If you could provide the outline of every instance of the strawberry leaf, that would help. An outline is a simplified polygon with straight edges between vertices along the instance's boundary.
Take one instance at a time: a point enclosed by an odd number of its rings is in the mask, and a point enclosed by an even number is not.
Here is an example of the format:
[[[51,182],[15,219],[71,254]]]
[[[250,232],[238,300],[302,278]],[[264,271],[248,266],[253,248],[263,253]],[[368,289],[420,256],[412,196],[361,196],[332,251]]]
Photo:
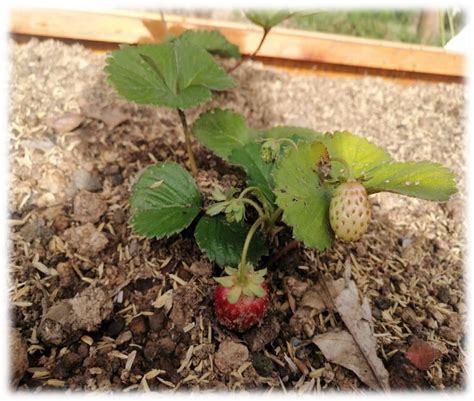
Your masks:
[[[252,22],[257,25],[267,30],[272,28],[287,19],[291,17],[293,13],[286,10],[261,10],[257,11],[249,11],[245,12],[246,17]]]
[[[203,113],[193,125],[192,132],[204,146],[225,160],[227,160],[234,149],[238,148],[248,143],[251,137],[251,131],[247,126],[244,118],[241,114],[233,112],[229,110],[215,109],[208,112]]]
[[[394,162],[381,165],[370,172],[368,180],[363,183],[369,194],[384,191],[392,192],[433,201],[445,201],[449,200],[450,196],[457,192],[455,174],[450,170],[440,164],[427,161],[419,162]]]
[[[137,233],[150,238],[160,238],[177,233],[189,226],[201,209],[202,199],[197,187],[191,175],[180,165],[173,163],[158,163],[147,168],[133,188],[130,203],[132,211],[131,224]]]
[[[261,156],[261,151],[262,145],[258,143],[248,143],[242,147],[234,149],[229,158],[229,162],[243,168],[247,175],[247,186],[258,186],[271,206],[274,202],[274,196],[273,192],[274,184],[274,180],[272,175],[273,165],[272,163],[265,163]]]
[[[336,132],[332,134],[326,134],[321,140],[326,146],[329,154],[331,158],[340,159],[344,160],[349,166],[352,177],[356,178],[364,174],[368,171],[392,159],[390,155],[383,149],[368,141],[366,138],[358,136],[346,131],[342,132]],[[333,161],[331,174],[335,177],[342,176],[348,178],[347,172],[343,169],[343,165],[337,161]]]
[[[437,359],[442,355],[440,351],[432,346],[428,343],[420,339],[416,339],[405,354],[406,358],[410,360],[418,369],[423,370],[428,370],[433,362]]]
[[[118,50],[113,52],[107,60],[107,65],[105,69],[108,79],[121,95],[127,99],[136,103],[170,107],[184,109],[192,107],[211,99],[211,90],[222,90],[233,86],[234,82],[205,49],[183,38],[178,38],[172,42],[133,46],[124,45]]]
[[[323,134],[308,128],[301,127],[285,126],[277,126],[269,129],[258,131],[258,136],[261,138],[272,138],[276,139],[287,138],[291,139],[295,141],[300,140],[307,140],[311,142],[316,140],[320,140]]]
[[[241,57],[238,46],[235,45],[229,42],[225,36],[219,30],[187,30],[178,37],[185,39],[194,44],[202,47],[212,54],[214,54],[225,57],[240,59]]]
[[[195,237],[200,249],[207,254],[209,260],[214,261],[221,267],[228,266],[238,266],[245,239],[250,227],[247,223],[228,223],[223,215],[219,215],[213,217],[205,216],[200,219],[195,230]],[[256,264],[261,256],[269,254],[263,237],[260,233],[256,233],[249,247],[248,258],[249,263]]]
[[[284,222],[291,226],[295,237],[304,242],[306,246],[324,250],[331,245],[333,238],[333,232],[329,223],[329,207],[331,196],[331,188],[321,185],[317,169],[318,163],[327,150],[321,142],[312,143],[298,143],[298,149],[291,148],[287,156],[283,158],[274,171],[276,202],[284,211],[282,218]]]

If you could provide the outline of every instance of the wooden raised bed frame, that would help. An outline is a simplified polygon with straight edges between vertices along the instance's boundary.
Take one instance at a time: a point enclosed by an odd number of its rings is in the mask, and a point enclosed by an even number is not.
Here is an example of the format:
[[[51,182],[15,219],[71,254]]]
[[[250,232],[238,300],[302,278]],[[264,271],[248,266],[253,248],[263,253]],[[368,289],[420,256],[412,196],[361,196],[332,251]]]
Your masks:
[[[357,75],[361,74],[380,75],[410,81],[414,79],[450,82],[462,82],[465,74],[465,60],[462,54],[427,46],[401,44],[393,42],[354,38],[347,36],[278,28],[273,29],[261,49],[258,58],[266,63],[287,69],[305,73],[320,73],[324,71],[331,73]],[[106,11],[102,12],[42,9],[15,9],[11,11],[10,31],[15,39],[22,41],[34,36],[78,41],[95,50],[109,50],[114,48],[120,43],[134,44],[159,42],[163,40],[167,29],[171,33],[178,34],[187,29],[218,29],[233,43],[238,45],[243,55],[251,54],[258,45],[262,32],[260,28],[247,24],[165,15],[166,27],[159,13],[120,11]]]

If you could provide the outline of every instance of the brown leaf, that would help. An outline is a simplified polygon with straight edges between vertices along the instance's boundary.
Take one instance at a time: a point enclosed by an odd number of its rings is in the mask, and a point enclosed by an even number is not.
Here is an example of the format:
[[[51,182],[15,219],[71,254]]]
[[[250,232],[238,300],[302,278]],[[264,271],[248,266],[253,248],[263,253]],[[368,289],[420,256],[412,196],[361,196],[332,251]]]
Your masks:
[[[314,343],[319,346],[325,357],[330,361],[341,365],[351,370],[366,384],[373,389],[389,390],[388,373],[376,352],[377,346],[373,331],[371,311],[367,298],[363,298],[361,303],[355,282],[350,279],[350,267],[347,266],[344,276],[344,287],[341,291],[335,281],[326,281],[326,286],[336,309],[348,330],[330,332],[313,338]]]
[[[409,359],[418,369],[423,370],[428,370],[432,363],[443,354],[437,349],[433,347],[428,343],[422,340],[417,338],[405,354],[407,359]]]
[[[81,125],[84,120],[84,118],[81,114],[69,112],[58,118],[51,120],[50,126],[60,133],[70,132],[77,128]]]

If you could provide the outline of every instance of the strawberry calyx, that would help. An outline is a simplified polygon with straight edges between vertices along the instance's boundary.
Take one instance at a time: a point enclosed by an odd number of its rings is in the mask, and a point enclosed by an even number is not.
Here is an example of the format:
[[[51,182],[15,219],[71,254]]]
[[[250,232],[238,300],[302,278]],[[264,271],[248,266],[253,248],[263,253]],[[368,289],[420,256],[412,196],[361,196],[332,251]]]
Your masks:
[[[224,287],[230,289],[227,295],[227,299],[230,304],[236,304],[242,295],[250,298],[254,297],[261,298],[265,297],[266,293],[265,289],[262,287],[262,283],[265,281],[264,277],[267,272],[267,268],[255,271],[251,265],[247,265],[247,270],[242,281],[239,273],[239,269],[228,267],[225,268],[226,276],[219,277],[215,277],[214,280]]]

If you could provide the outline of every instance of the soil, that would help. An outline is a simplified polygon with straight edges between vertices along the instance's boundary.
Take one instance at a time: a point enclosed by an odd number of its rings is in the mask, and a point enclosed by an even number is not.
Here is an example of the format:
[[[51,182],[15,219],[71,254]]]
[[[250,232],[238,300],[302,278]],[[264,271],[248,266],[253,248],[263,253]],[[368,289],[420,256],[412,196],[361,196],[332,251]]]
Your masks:
[[[465,334],[463,328],[466,311],[463,266],[465,248],[464,85],[421,82],[405,85],[378,78],[355,79],[289,75],[247,60],[235,73],[237,88],[214,95],[212,102],[187,112],[190,123],[203,111],[217,106],[242,113],[251,127],[262,128],[280,124],[306,126],[320,131],[349,130],[385,147],[397,160],[431,160],[444,163],[458,174],[460,193],[447,203],[439,204],[385,193],[372,196],[373,215],[367,235],[352,245],[336,242],[330,251],[322,253],[291,245],[289,232],[284,230],[274,244],[274,254],[261,262],[269,268],[269,284],[272,291],[271,307],[262,325],[242,335],[228,331],[217,323],[211,307],[212,277],[220,272],[196,247],[191,229],[165,240],[148,240],[135,235],[128,224],[130,188],[144,168],[159,160],[187,164],[178,114],[173,110],[127,104],[106,82],[102,70],[105,58],[77,45],[34,40],[22,46],[11,42],[10,123],[10,290],[11,324],[23,338],[14,335],[12,363],[19,389],[37,391],[43,389],[153,391],[245,389],[315,391],[335,389],[357,391],[368,389],[350,370],[328,362],[310,338],[344,324],[338,316],[319,310],[311,299],[322,273],[339,279],[349,261],[358,290],[370,299],[379,354],[390,373],[392,388],[464,389],[464,361]],[[206,194],[217,181],[224,187],[243,184],[243,175],[194,142],[200,171],[199,186]],[[417,371],[403,355],[415,338],[424,339],[443,353],[427,372]],[[28,364],[25,360],[18,348],[28,349]],[[222,61],[228,68],[234,61]]]

